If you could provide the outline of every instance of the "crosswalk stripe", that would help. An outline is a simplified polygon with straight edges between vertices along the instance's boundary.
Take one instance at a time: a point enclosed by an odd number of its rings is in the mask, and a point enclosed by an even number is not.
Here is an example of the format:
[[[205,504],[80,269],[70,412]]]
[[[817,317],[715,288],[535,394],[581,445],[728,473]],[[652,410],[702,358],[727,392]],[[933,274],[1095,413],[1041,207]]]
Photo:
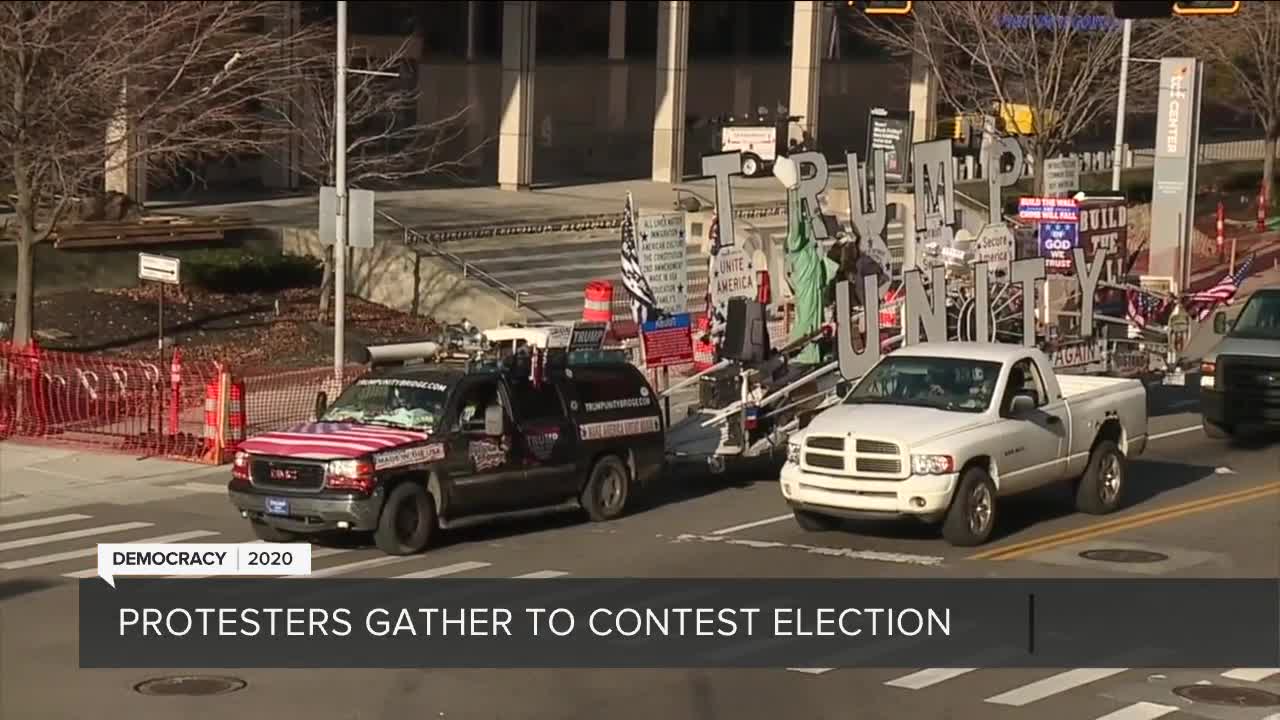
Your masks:
[[[13,570],[42,565],[46,565],[73,559],[95,556],[97,552],[97,546],[92,547],[11,561],[0,564],[0,569],[7,570]],[[219,534],[211,531],[199,530],[144,539],[137,542],[154,543],[180,542],[186,540]]]
[[[1168,714],[1178,711],[1179,707],[1158,704],[1143,701],[1135,703],[1098,718],[1096,720],[1154,720]]]
[[[417,556],[409,555],[407,556],[384,556],[333,566],[320,570],[315,570],[309,575],[301,575],[289,576],[285,579],[302,579],[326,577],[345,574],[365,569],[374,568],[395,563],[416,559]]]
[[[835,668],[785,668],[789,671],[812,675],[820,675],[831,671]]]
[[[1022,706],[1126,671],[1130,668],[1078,668],[1054,675],[986,699],[987,703],[1015,706]]]
[[[465,561],[449,565],[424,570],[406,574],[395,576],[394,579],[421,579],[438,577],[489,567],[490,563],[482,562]]]
[[[514,576],[514,579],[544,579],[560,577],[570,574],[564,571],[548,570],[543,570]]]
[[[8,532],[63,523],[68,522],[91,519],[91,516],[80,514],[65,514],[4,524],[0,524],[0,532]]]
[[[1237,668],[1226,672],[1222,673],[1222,677],[1230,679],[1251,682],[1259,682],[1273,675],[1280,674],[1280,668]]]
[[[923,689],[972,672],[979,668],[928,668],[883,683],[887,686],[916,690]]]
[[[220,483],[211,483],[189,482],[184,484],[167,486],[174,489],[183,490],[192,492],[214,494],[223,494],[227,493],[227,485]]]
[[[351,552],[354,550],[347,548],[337,548],[321,547],[317,548],[313,547],[311,556],[313,560],[345,553]]]
[[[53,543],[98,535],[151,527],[153,523],[141,522],[130,522],[71,531],[49,535],[39,536],[0,543],[0,551],[4,551],[44,544]]]

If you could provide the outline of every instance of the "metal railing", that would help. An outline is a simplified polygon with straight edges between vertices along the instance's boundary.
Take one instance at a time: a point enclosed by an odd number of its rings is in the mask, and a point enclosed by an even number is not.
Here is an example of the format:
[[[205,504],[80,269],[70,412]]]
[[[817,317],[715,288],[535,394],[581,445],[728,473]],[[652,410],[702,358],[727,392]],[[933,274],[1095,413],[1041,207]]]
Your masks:
[[[421,233],[404,224],[383,210],[376,210],[377,214],[400,230],[406,247],[418,245],[426,247],[429,255],[442,258],[460,270],[464,278],[474,278],[511,297],[517,308],[524,308],[536,314],[544,320],[550,320],[550,317],[535,307],[523,304],[523,296],[531,294],[527,291],[521,291],[504,282],[473,263],[455,254],[444,249]]]

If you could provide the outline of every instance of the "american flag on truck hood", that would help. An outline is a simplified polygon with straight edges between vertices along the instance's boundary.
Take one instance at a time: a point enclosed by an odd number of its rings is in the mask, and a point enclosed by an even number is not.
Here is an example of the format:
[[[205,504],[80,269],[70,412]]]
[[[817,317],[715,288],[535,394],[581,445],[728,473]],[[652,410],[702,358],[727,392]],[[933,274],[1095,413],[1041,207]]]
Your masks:
[[[1189,297],[1187,304],[1188,311],[1196,315],[1198,320],[1202,321],[1210,315],[1215,309],[1224,304],[1230,305],[1240,286],[1249,275],[1255,256],[1251,256],[1234,273],[1229,272],[1215,285],[1205,290],[1194,293]]]
[[[286,429],[252,437],[240,444],[239,449],[250,453],[267,455],[313,459],[352,459],[371,453],[427,439],[428,433],[348,423],[303,423]]]

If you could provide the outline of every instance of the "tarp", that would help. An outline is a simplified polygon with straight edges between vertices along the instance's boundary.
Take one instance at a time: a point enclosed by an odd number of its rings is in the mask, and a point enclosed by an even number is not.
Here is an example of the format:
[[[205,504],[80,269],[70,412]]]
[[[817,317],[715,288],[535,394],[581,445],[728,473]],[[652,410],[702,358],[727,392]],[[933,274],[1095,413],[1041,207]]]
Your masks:
[[[796,313],[790,337],[793,341],[816,332],[823,322],[823,301],[824,289],[837,270],[839,266],[824,255],[810,229],[808,219],[803,211],[798,193],[793,190],[788,190],[788,232],[786,240],[786,268],[787,276],[794,298]],[[812,341],[794,358],[796,363],[818,365],[821,359],[819,346]]]

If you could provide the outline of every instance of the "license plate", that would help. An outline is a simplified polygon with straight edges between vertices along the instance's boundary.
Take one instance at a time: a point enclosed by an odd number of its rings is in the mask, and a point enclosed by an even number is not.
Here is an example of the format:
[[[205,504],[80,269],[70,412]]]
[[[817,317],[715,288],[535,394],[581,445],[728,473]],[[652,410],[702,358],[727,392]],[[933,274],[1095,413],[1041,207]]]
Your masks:
[[[287,500],[280,498],[267,498],[265,501],[265,509],[267,514],[278,515],[289,515],[289,509]]]
[[[1178,372],[1176,373],[1170,373],[1165,375],[1163,379],[1163,384],[1168,385],[1185,386],[1185,372]]]

